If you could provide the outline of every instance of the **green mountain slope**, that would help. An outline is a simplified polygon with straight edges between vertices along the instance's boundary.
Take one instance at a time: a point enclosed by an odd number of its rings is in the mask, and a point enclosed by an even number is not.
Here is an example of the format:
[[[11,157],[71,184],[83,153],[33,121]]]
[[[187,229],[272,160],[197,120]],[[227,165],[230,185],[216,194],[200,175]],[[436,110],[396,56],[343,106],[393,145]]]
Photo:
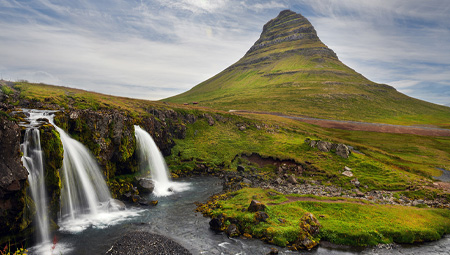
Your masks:
[[[243,58],[220,73],[196,86],[185,93],[163,100],[178,103],[199,102],[200,105],[223,110],[246,110],[280,112],[287,114],[304,115],[322,118],[356,120],[404,124],[436,124],[442,126],[450,126],[450,108],[433,104],[408,97],[389,86],[372,82],[342,63],[333,51],[320,41],[315,30],[309,21],[300,14],[287,10],[281,12],[277,17],[265,24],[261,36],[250,49]]]

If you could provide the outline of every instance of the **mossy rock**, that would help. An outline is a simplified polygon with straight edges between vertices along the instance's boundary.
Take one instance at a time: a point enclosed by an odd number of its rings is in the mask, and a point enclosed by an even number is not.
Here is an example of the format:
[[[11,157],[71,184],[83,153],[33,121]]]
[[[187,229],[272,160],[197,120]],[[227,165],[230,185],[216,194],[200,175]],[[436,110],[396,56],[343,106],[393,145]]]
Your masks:
[[[44,153],[44,165],[45,183],[47,190],[49,198],[49,211],[52,219],[56,221],[60,206],[61,183],[61,179],[59,170],[62,168],[63,162],[64,153],[63,146],[61,142],[59,133],[55,129],[52,125],[43,125],[40,129],[41,147]]]

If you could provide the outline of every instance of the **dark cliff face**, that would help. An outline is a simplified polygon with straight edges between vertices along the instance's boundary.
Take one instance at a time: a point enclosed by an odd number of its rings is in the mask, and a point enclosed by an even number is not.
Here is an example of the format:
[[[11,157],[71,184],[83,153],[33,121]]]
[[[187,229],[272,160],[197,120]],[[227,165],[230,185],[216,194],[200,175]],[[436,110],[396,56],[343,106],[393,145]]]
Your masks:
[[[24,216],[26,204],[25,203],[28,171],[23,166],[21,161],[20,146],[20,127],[13,121],[8,119],[8,117],[4,115],[0,115],[0,231],[1,235],[6,234],[16,234],[29,224]]]
[[[182,114],[170,109],[147,109],[148,115],[140,117],[131,117],[126,113],[113,109],[96,111],[90,110],[73,110],[58,113],[55,120],[56,124],[66,130],[73,137],[88,147],[89,149],[98,160],[108,181],[118,175],[138,173],[138,160],[136,154],[136,141],[134,133],[134,125],[139,125],[151,135],[162,152],[165,156],[170,155],[171,149],[175,144],[173,138],[184,138],[186,128],[184,123],[193,123],[197,119],[193,114]]]

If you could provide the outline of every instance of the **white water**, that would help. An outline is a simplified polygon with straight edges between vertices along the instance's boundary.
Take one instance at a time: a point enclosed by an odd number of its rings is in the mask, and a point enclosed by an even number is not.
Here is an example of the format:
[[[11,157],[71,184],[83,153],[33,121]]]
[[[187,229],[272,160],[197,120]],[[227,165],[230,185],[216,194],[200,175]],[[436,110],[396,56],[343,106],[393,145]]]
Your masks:
[[[63,130],[54,124],[52,120],[50,120],[60,135],[61,141],[63,145],[64,153],[63,165],[61,175],[63,182],[61,193],[61,220],[73,220],[82,216],[88,215],[95,216],[102,204],[108,202],[111,198],[109,190],[98,166],[94,158],[84,145],[72,138]]]
[[[155,188],[153,192],[155,196],[167,196],[173,194],[173,192],[179,192],[187,190],[190,188],[188,183],[182,183],[172,182],[169,173],[166,163],[162,154],[152,138],[149,133],[148,133],[137,125],[135,125],[135,133],[137,145],[137,149],[139,153],[139,158],[141,162],[141,171],[146,173],[150,170],[150,175],[155,184]]]
[[[48,117],[48,112],[35,110],[32,111],[27,111],[30,116],[26,119],[31,122],[26,126],[26,129],[23,142],[20,147],[23,153],[22,160],[23,164],[28,171],[28,180],[32,198],[35,204],[36,213],[35,214],[34,220],[36,231],[36,240],[38,244],[50,244],[50,237],[48,213],[47,206],[47,196],[45,186],[45,181],[43,161],[43,153],[41,149],[39,126],[40,124],[36,119]]]

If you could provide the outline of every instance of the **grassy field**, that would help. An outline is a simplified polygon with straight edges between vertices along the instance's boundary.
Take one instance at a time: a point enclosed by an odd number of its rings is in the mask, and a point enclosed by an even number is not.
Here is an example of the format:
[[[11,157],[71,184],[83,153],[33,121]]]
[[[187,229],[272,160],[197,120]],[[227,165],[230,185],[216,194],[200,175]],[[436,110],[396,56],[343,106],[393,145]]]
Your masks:
[[[362,201],[346,199],[335,199],[335,202],[325,202],[319,197],[315,197],[314,201],[307,201],[287,202],[287,197],[272,190],[266,190],[250,188],[245,188],[238,191],[230,193],[204,205],[198,209],[206,214],[215,217],[222,214],[228,219],[224,222],[229,225],[231,221],[237,221],[241,231],[281,246],[285,246],[295,241],[300,232],[299,221],[305,212],[310,212],[317,216],[322,227],[319,234],[320,239],[339,244],[358,246],[374,245],[380,243],[411,243],[437,240],[450,231],[450,211],[442,209],[422,209],[414,207],[394,206],[372,204]],[[252,200],[257,200],[267,205],[266,211],[270,217],[266,222],[256,222],[254,213],[245,210]]]

